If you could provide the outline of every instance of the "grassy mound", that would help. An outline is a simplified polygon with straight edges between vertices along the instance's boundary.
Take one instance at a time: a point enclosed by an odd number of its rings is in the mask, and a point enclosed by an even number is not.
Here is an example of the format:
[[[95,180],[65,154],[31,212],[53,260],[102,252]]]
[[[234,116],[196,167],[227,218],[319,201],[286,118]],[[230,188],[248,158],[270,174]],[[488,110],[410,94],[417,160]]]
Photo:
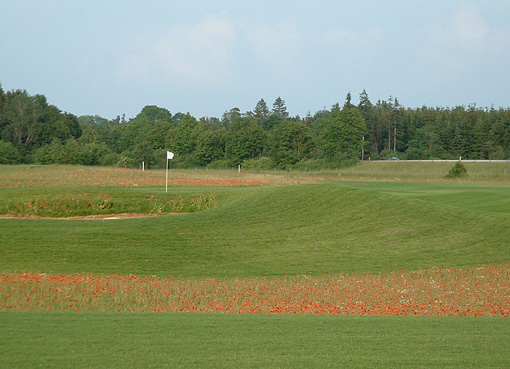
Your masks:
[[[421,199],[415,194],[404,196],[379,190],[354,188],[348,184],[331,183],[327,184],[236,188],[224,192],[222,205],[204,211],[176,216],[116,221],[99,221],[28,219],[2,220],[0,270],[8,272],[27,270],[60,273],[86,272],[93,273],[117,273],[147,275],[207,276],[224,277],[299,274],[357,273],[426,268],[432,265],[456,267],[508,262],[509,219],[507,214],[493,215],[469,207],[461,208]]]

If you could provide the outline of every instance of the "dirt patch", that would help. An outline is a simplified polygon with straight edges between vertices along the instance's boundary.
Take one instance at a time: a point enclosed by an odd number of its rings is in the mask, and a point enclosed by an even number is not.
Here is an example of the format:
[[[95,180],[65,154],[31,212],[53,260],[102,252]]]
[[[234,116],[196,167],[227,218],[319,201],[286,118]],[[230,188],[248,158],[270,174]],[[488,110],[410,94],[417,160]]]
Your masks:
[[[16,215],[4,214],[0,214],[0,219],[46,219],[69,220],[113,220],[128,219],[143,218],[183,214],[181,213],[153,214],[129,213],[122,213],[120,214],[100,214],[84,216],[80,216],[60,217],[59,218],[53,217],[44,217],[33,215],[20,216]]]

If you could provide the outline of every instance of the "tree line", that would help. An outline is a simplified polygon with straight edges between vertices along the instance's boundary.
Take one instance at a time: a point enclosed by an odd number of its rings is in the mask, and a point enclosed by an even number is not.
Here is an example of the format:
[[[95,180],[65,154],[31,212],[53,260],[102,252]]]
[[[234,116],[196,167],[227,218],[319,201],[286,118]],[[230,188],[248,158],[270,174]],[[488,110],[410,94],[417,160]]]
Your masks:
[[[349,92],[344,102],[302,117],[289,115],[284,99],[278,97],[270,108],[264,99],[259,100],[252,111],[242,112],[237,107],[226,111],[221,118],[203,117],[198,119],[187,113],[172,113],[165,108],[152,105],[145,106],[138,115],[128,120],[123,116],[112,120],[90,115],[77,117],[48,103],[44,95],[31,96],[24,90],[3,91],[0,84],[0,164],[30,163],[45,164],[71,164],[137,167],[143,161],[148,167],[164,168],[166,164],[166,150],[174,152],[176,157],[170,162],[171,167],[186,168],[193,167],[230,168],[239,165],[250,169],[334,168],[350,165],[360,160],[374,160],[395,157],[402,159],[507,159],[510,155],[510,110],[506,108],[479,108],[475,104],[450,108],[437,107],[405,108],[393,97],[372,104],[365,89],[359,96],[359,103],[354,105]]]

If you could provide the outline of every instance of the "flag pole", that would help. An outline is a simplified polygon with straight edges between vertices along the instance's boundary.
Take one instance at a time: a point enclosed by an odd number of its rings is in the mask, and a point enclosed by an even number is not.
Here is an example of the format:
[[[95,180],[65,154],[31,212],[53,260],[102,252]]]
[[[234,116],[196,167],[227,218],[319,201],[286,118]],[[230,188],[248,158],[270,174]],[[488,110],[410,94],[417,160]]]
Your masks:
[[[167,154],[166,167],[166,182],[165,180],[166,188],[166,194],[168,191],[168,175],[169,163],[169,159]]]
[[[167,151],[166,160],[166,182],[165,180],[166,188],[166,192],[168,192],[168,176],[169,164],[169,160],[173,159],[174,155],[174,153],[169,151]]]

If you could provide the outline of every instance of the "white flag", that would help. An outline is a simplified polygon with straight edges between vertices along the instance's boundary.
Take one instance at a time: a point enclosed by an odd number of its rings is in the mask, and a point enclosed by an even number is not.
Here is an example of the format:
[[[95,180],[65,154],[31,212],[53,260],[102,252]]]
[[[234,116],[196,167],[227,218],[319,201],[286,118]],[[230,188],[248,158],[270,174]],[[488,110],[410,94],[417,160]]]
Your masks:
[[[174,155],[175,154],[169,151],[167,151],[167,160],[173,159]]]

